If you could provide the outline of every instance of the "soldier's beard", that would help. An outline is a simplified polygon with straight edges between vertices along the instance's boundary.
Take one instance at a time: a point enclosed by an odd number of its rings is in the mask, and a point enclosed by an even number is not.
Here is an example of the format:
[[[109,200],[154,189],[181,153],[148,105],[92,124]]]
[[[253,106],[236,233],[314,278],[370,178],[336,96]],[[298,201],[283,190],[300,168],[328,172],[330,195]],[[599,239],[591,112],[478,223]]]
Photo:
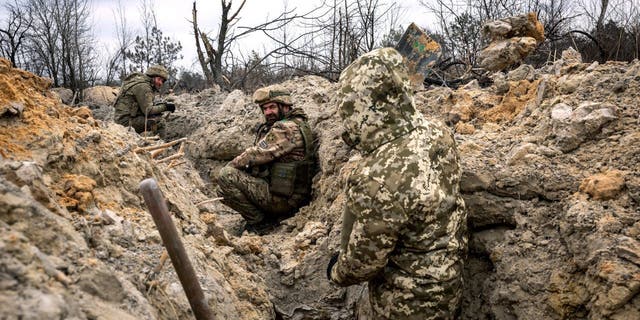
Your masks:
[[[273,125],[274,123],[282,118],[281,113],[281,111],[278,111],[277,114],[273,114],[265,115],[265,119],[267,124],[269,125]]]

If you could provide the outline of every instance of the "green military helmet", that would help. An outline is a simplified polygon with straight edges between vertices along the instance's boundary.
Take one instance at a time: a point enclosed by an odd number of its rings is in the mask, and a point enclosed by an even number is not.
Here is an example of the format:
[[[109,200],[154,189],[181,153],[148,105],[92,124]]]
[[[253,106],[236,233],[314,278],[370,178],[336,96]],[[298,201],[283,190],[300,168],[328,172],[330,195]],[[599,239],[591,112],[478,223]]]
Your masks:
[[[293,105],[290,93],[290,91],[282,86],[277,84],[258,89],[254,92],[253,97],[254,102],[260,106],[270,102],[276,102],[281,104],[290,106]]]
[[[169,76],[167,69],[164,66],[160,65],[152,65],[146,70],[145,74],[150,77],[157,77],[155,76],[161,77],[165,80],[167,80]]]

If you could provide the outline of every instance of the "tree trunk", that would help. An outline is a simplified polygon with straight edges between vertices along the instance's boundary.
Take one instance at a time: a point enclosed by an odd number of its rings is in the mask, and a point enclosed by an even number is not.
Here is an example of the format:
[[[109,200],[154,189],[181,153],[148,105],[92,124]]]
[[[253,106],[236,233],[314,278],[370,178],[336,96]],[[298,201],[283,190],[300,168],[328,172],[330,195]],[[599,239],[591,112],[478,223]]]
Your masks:
[[[194,0],[193,5],[192,14],[193,20],[192,24],[193,24],[194,33],[198,58],[202,69],[208,84],[212,86],[214,83],[211,71],[207,65],[207,61],[205,59],[200,43],[200,36],[201,32],[199,30],[197,22],[197,14],[196,3]],[[206,37],[205,37],[203,33],[203,43]],[[211,59],[211,57],[208,58]]]

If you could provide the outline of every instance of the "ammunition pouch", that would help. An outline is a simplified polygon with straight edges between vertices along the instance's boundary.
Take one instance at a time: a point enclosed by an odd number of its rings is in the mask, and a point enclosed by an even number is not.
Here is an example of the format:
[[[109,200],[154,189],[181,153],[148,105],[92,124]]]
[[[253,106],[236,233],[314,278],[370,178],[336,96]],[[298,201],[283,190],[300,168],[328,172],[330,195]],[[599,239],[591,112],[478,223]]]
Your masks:
[[[245,170],[247,173],[254,177],[260,178],[264,179],[268,181],[269,177],[269,166],[264,165],[260,165],[258,166],[251,166]]]
[[[311,173],[311,163],[307,161],[297,161],[288,163],[277,162],[272,165],[270,169],[270,191],[278,196],[289,197],[295,194],[309,195],[311,192],[310,179],[312,178]]]
[[[302,118],[294,118],[290,121],[294,121],[299,127],[304,140],[305,148],[305,156],[303,160],[290,162],[276,162],[272,164],[269,171],[270,179],[270,190],[273,194],[289,198],[294,194],[301,195],[305,198],[311,195],[311,183],[316,171],[317,164],[315,160],[316,149],[314,145],[313,135],[309,126]]]

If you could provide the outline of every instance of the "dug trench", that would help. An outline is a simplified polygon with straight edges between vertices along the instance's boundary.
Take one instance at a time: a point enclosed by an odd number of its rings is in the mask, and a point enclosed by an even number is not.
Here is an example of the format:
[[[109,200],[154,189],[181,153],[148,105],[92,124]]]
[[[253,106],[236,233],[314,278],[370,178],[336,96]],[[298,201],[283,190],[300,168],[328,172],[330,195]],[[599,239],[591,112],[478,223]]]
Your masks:
[[[320,171],[314,179],[312,202],[262,236],[243,231],[242,217],[213,198],[217,171],[253,142],[252,130],[262,120],[259,111],[244,92],[209,89],[196,94],[174,95],[179,110],[167,117],[167,134],[156,140],[145,139],[110,120],[109,99],[74,107],[63,104],[44,79],[11,67],[6,60],[0,60],[0,315],[7,319],[193,319],[191,309],[139,191],[140,180],[155,177],[216,319],[367,319],[368,311],[366,285],[338,288],[325,279],[326,264],[339,243],[345,179],[361,155],[345,146],[340,139],[341,123],[336,114],[335,84],[312,75],[281,83],[292,92],[296,107],[303,108],[318,139]],[[553,65],[524,72],[494,73],[492,86],[482,88],[473,82],[461,88],[429,87],[416,92],[416,105],[425,116],[436,121],[451,120],[465,174],[461,186],[469,213],[470,244],[460,319],[640,319],[640,151],[639,62],[596,64],[557,60]],[[186,138],[158,152],[147,147]]]

